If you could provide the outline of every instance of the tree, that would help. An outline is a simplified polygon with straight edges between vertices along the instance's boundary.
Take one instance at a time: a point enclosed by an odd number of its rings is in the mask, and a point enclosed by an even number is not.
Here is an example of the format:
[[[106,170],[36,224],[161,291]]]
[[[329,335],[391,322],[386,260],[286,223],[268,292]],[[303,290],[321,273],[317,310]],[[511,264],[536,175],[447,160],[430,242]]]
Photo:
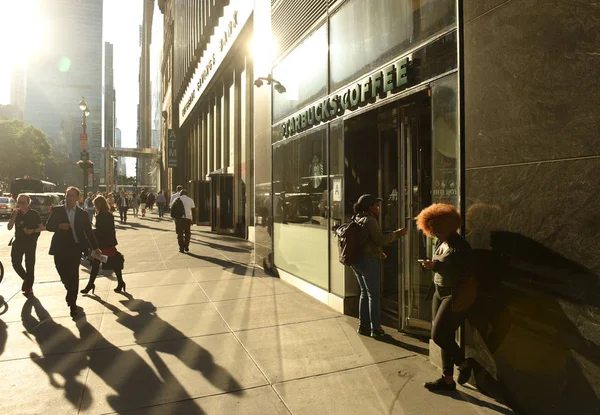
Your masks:
[[[118,185],[134,185],[135,183],[136,178],[134,177],[128,177],[124,175],[117,175],[115,179]]]
[[[52,156],[46,159],[45,173],[48,180],[57,184],[59,189],[62,190],[65,184],[70,183],[74,183],[73,178],[79,179],[81,175],[81,169],[64,154],[57,152],[53,152]]]
[[[18,120],[0,120],[0,161],[0,177],[12,179],[19,177],[29,176],[37,178],[45,178],[44,167],[46,164],[46,159],[52,155],[52,149],[45,133],[38,128]]]

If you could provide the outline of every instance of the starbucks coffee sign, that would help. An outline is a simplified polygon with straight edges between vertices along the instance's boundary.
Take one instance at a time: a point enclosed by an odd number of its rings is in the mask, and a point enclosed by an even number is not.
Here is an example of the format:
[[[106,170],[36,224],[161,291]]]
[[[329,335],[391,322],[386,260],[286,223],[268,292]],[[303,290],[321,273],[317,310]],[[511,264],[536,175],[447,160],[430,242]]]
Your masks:
[[[370,102],[374,102],[379,97],[383,97],[392,91],[408,87],[407,71],[410,61],[407,56],[368,76],[346,89],[329,96],[319,103],[312,105],[286,120],[281,125],[283,137],[288,137],[309,128],[343,115],[348,110],[353,110]]]

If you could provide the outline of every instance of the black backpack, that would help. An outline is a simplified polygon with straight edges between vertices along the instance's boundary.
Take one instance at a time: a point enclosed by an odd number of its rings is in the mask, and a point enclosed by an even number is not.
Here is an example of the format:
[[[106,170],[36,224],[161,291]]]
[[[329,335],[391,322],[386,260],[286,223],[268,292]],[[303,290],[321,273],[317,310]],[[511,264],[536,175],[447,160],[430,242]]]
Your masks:
[[[184,217],[185,215],[185,210],[182,200],[181,202],[181,198],[177,198],[173,203],[170,210],[170,214],[172,218],[176,219],[180,219]]]
[[[338,238],[339,261],[345,265],[352,265],[357,262],[360,258],[363,243],[361,241],[361,227],[355,220],[354,215],[349,222],[345,223],[334,229],[335,233]]]

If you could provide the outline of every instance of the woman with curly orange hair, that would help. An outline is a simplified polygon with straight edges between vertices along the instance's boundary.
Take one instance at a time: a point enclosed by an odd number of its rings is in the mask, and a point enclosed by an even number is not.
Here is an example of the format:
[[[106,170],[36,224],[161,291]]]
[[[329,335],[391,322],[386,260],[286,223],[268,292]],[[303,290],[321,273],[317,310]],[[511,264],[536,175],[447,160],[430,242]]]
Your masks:
[[[437,238],[433,258],[422,262],[422,267],[433,271],[435,288],[432,305],[433,324],[431,338],[442,350],[442,358],[443,374],[441,378],[435,381],[425,383],[424,386],[431,391],[453,391],[457,388],[454,379],[454,364],[459,368],[458,384],[464,384],[469,380],[471,373],[471,361],[464,356],[464,352],[455,341],[456,330],[465,322],[465,311],[453,309],[453,295],[457,286],[469,277],[469,260],[471,248],[468,242],[456,232],[461,226],[462,222],[460,214],[454,206],[446,204],[433,204],[420,212],[416,219],[418,228],[428,236]]]

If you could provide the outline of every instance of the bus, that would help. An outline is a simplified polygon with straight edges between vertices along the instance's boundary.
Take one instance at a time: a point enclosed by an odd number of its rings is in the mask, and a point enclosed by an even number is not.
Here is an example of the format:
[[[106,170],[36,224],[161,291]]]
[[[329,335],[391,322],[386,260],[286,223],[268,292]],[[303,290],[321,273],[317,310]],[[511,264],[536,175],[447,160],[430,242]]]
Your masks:
[[[12,181],[10,188],[11,197],[16,199],[20,193],[55,193],[57,188],[56,184],[46,181],[37,179],[25,178],[17,178]]]

